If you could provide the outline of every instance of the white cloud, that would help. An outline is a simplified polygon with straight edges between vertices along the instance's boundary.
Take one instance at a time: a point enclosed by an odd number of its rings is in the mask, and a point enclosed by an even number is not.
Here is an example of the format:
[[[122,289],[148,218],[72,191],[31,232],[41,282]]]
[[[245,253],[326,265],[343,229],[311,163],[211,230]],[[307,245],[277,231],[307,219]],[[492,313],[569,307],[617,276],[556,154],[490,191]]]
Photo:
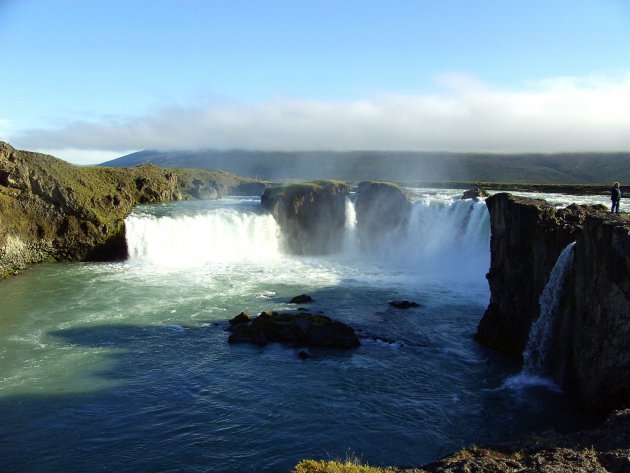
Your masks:
[[[358,149],[517,152],[596,151],[630,150],[630,77],[610,78],[603,77],[557,78],[526,84],[518,89],[499,88],[464,76],[445,76],[437,79],[440,92],[418,95],[389,94],[353,101],[320,101],[295,98],[282,98],[256,103],[233,102],[188,108],[180,107],[165,108],[151,115],[96,122],[74,122],[57,129],[34,129],[25,131],[15,137],[21,147],[29,149],[55,149],[98,150],[121,154],[129,149],[181,149],[232,148],[274,150],[353,150]]]

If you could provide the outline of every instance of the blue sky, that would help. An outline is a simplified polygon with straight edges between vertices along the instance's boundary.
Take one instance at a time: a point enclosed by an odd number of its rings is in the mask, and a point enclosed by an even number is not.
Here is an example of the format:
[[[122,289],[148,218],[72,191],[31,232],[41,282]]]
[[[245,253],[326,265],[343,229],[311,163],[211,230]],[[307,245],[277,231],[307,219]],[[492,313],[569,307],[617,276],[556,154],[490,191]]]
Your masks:
[[[372,149],[482,151],[493,152],[630,150],[630,0],[519,1],[341,0],[246,1],[146,0],[0,0],[0,138],[19,148],[44,151],[76,163],[98,162],[143,148],[177,149],[224,148],[275,149]]]

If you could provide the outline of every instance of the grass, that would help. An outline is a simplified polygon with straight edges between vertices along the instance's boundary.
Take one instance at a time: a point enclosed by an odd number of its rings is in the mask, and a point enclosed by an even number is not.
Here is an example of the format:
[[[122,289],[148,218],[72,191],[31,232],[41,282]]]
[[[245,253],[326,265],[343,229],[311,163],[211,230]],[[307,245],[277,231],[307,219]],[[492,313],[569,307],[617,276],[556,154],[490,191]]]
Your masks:
[[[310,460],[308,459],[300,461],[290,473],[395,473],[395,471],[389,468],[373,467],[363,463],[355,455],[348,453],[345,460]]]

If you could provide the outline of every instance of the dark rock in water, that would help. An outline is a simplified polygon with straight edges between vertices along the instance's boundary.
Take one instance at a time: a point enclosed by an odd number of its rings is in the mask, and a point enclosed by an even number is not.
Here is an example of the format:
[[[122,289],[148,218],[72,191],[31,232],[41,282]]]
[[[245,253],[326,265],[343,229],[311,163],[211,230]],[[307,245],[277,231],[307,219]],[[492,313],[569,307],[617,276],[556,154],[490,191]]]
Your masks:
[[[301,294],[292,298],[289,302],[289,303],[296,304],[301,304],[313,302],[313,300],[311,296],[305,294]]]
[[[298,353],[298,357],[302,360],[306,360],[312,357],[311,356],[311,355],[305,351],[304,352],[303,350]]]
[[[417,303],[412,301],[403,300],[401,301],[390,301],[389,304],[390,305],[396,308],[401,309],[407,309],[411,308],[420,307],[421,306]]]
[[[357,198],[355,204],[357,223],[357,234],[362,246],[369,249],[380,245],[383,240],[390,238],[406,228],[411,212],[411,204],[409,198],[397,184],[382,182],[365,181],[360,183],[357,188]]]
[[[341,248],[345,233],[345,217],[346,197],[349,192],[349,186],[343,182],[322,180],[298,184],[284,185],[266,189],[261,197],[261,203],[264,208],[271,212],[281,228],[284,243],[288,250],[297,254],[327,254],[337,251]]]
[[[251,322],[252,318],[247,313],[243,312],[242,312],[229,321],[230,325],[234,325]]]
[[[489,197],[490,194],[484,189],[479,187],[477,188],[468,190],[464,192],[461,198],[462,200],[467,199],[471,199],[480,200],[480,199]]]
[[[317,347],[354,348],[359,346],[359,341],[352,327],[324,316],[306,313],[293,314],[289,313],[262,312],[259,316],[248,321],[244,321],[244,317],[237,316],[243,322],[232,324],[227,328],[231,333],[228,343],[252,343],[263,346],[269,342],[279,342],[294,345],[303,345]]]
[[[556,209],[544,201],[524,198],[502,193],[488,198],[486,202],[490,213],[491,229],[491,265],[487,276],[491,292],[490,303],[478,327],[476,339],[483,343],[520,358],[527,343],[532,324],[540,314],[540,297],[559,255],[568,244],[575,241],[572,266],[566,274],[562,295],[553,326],[552,339],[553,377],[581,404],[597,411],[625,406],[630,398],[630,215],[611,215],[606,207],[572,205],[564,209]]]

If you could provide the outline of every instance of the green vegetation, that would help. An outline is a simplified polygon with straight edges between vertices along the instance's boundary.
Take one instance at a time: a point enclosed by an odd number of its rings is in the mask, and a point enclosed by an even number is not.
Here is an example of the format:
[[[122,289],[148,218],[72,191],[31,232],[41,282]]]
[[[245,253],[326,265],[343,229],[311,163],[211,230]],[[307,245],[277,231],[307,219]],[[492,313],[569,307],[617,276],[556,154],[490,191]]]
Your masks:
[[[343,181],[330,179],[332,180],[317,180],[308,182],[284,184],[268,188],[267,193],[271,199],[284,198],[289,198],[312,190],[312,192],[324,189],[341,189],[345,191],[350,189],[350,185]]]
[[[388,468],[383,468],[373,467],[366,464],[362,464],[359,459],[352,455],[348,455],[345,460],[302,460],[295,466],[291,473],[395,473],[395,470]]]

